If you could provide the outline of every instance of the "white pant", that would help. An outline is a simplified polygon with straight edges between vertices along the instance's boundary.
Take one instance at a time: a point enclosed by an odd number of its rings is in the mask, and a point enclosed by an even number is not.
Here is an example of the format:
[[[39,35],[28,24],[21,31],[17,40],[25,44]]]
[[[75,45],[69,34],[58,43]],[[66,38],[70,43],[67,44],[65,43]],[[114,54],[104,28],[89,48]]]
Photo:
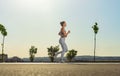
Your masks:
[[[59,55],[61,52],[61,60],[63,60],[63,58],[66,51],[67,53],[68,49],[68,48],[65,42],[65,38],[60,38],[59,42],[62,48],[62,51],[58,52]]]

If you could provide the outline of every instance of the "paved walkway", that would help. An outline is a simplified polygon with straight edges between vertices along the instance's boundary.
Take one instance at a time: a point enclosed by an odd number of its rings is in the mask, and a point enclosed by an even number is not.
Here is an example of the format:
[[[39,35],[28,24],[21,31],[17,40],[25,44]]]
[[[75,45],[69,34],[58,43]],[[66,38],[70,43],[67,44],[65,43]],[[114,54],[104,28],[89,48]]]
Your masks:
[[[0,76],[120,76],[120,63],[0,63]]]

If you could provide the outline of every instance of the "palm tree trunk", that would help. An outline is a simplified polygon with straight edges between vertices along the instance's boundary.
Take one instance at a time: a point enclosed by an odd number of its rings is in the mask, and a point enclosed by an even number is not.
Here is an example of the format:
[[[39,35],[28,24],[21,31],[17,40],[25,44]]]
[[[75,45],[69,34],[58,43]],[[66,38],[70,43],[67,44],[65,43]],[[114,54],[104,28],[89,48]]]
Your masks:
[[[94,36],[94,62],[96,60],[95,55],[96,57],[96,33]]]
[[[2,47],[2,62],[4,62],[4,44],[5,36],[3,36],[3,40]]]

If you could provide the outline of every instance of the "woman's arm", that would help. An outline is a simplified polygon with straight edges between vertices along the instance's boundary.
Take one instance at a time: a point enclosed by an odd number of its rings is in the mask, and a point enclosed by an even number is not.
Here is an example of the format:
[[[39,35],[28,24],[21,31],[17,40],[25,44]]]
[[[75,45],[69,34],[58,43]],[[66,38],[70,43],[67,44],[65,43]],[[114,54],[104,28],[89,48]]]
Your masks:
[[[65,38],[66,36],[67,38],[67,36],[70,32],[71,31],[66,32],[63,28],[61,30]]]

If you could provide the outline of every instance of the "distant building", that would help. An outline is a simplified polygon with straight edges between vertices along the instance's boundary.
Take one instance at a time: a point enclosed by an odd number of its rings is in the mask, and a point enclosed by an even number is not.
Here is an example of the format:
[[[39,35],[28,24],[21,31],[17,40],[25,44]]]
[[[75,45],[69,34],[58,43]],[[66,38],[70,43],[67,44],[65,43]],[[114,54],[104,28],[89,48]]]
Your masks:
[[[7,58],[7,62],[21,62],[24,61],[20,58],[16,56],[13,57],[8,59]]]
[[[3,54],[3,61],[7,61],[8,57],[8,55],[7,54]],[[0,62],[2,62],[2,54],[0,54]]]
[[[8,59],[7,58],[7,62],[21,62],[24,61],[20,58],[16,56],[13,57]]]

